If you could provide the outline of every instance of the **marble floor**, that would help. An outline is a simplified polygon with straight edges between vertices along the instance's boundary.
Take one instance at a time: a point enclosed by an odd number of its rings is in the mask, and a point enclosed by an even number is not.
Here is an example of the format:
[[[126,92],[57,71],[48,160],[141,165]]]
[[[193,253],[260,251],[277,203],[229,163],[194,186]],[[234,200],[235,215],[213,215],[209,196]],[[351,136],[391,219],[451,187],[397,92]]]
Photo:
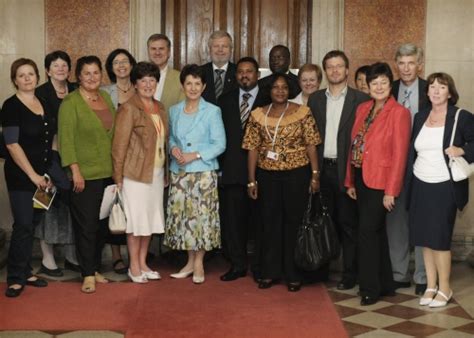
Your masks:
[[[360,307],[356,288],[346,291],[340,291],[335,288],[336,281],[327,282],[328,291],[350,337],[359,337],[363,338],[376,337],[420,337],[441,338],[474,337],[474,270],[466,263],[453,263],[452,286],[454,293],[453,300],[446,307],[433,310],[418,305],[418,297],[414,295],[414,287],[397,290],[397,296],[384,298],[373,306]],[[119,338],[124,336],[122,332],[99,331],[47,332],[31,331],[0,331],[0,338],[45,338],[49,337],[72,338]],[[64,269],[65,276],[57,279],[66,282],[75,282],[80,280],[78,274]],[[112,270],[103,274],[115,281],[128,281],[127,276],[115,274]],[[5,268],[0,271],[0,281],[5,282]],[[40,261],[34,260],[34,267],[39,268]]]

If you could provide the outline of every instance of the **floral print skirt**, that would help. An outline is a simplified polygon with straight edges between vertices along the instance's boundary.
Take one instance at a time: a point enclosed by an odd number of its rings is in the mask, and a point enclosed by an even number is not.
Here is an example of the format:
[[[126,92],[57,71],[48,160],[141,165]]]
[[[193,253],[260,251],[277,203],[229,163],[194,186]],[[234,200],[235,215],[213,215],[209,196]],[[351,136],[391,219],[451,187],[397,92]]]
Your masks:
[[[217,181],[217,174],[213,171],[205,171],[207,172],[185,173],[171,173],[169,195],[167,210],[167,220],[165,224],[165,229],[164,244],[173,249],[178,250],[202,250],[209,251],[215,248],[219,248],[221,243]]]

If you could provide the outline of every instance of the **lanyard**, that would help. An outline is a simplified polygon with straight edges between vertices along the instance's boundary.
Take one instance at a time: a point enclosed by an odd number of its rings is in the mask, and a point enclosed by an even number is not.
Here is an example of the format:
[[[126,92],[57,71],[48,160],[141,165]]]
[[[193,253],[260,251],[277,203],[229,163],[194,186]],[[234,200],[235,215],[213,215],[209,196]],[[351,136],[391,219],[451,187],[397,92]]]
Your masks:
[[[272,137],[270,132],[269,131],[267,121],[268,115],[272,106],[272,104],[271,103],[265,115],[265,119],[264,123],[266,132],[268,136],[272,141],[272,150],[274,150],[274,146],[276,141],[278,131],[281,121],[287,110],[289,105],[288,101],[285,108],[285,109],[281,115],[275,127],[275,131],[273,137]]]
[[[152,113],[155,111],[158,112],[159,110],[157,102],[153,102],[153,108],[152,112],[147,111],[146,107],[145,110],[145,112],[149,114],[154,126],[157,133],[158,138],[162,137],[161,136],[161,123],[159,123],[159,120],[156,120],[151,116],[156,114]],[[161,119],[158,113],[156,115]]]

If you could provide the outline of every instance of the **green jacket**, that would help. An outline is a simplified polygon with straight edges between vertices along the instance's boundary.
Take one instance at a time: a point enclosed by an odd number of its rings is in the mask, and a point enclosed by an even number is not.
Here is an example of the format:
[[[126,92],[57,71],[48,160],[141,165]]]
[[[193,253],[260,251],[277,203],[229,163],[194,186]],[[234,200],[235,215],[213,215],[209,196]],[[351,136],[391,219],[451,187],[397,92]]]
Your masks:
[[[59,151],[63,167],[67,167],[74,163],[78,164],[82,175],[85,180],[91,180],[111,177],[113,172],[112,165],[111,147],[113,134],[113,127],[109,132],[105,129],[96,114],[87,104],[82,97],[77,89],[65,97],[60,107],[58,121]],[[101,90],[100,94],[107,104],[115,119],[116,112],[110,97],[106,92]]]

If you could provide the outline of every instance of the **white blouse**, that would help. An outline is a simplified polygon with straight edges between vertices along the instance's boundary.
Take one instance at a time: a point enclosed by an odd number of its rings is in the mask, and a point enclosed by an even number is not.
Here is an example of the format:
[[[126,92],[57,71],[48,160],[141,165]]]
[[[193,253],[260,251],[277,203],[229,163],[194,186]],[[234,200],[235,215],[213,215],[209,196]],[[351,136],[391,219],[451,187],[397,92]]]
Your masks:
[[[450,178],[449,171],[444,156],[443,142],[444,130],[444,126],[434,128],[423,125],[423,126],[415,141],[414,145],[417,152],[417,157],[414,166],[414,175],[423,182],[430,183],[438,183],[448,181]]]

